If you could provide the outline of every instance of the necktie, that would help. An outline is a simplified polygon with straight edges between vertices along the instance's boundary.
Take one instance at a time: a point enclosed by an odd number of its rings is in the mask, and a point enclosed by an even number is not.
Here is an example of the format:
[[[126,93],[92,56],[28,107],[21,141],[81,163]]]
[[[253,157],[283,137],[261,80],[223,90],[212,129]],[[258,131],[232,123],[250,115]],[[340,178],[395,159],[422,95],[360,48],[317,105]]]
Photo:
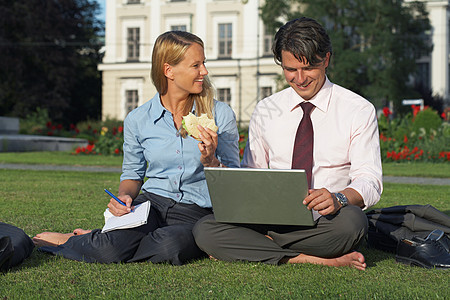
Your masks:
[[[315,106],[307,101],[300,104],[300,105],[304,112],[304,115],[298,127],[296,135],[294,144],[294,148],[292,160],[292,169],[304,169],[306,172],[308,182],[308,186],[311,187],[311,180],[313,160],[313,128],[310,116],[311,111]]]

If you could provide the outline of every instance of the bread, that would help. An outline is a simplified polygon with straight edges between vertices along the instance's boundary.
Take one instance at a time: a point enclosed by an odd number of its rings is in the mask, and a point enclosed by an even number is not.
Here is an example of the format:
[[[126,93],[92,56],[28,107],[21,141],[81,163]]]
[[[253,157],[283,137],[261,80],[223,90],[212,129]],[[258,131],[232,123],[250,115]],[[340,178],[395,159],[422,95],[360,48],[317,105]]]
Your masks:
[[[198,131],[197,125],[200,125],[205,128],[209,128],[211,130],[215,132],[217,132],[218,128],[215,123],[214,119],[212,119],[208,118],[207,114],[202,114],[198,117],[191,113],[190,112],[187,116],[183,116],[182,125],[189,135],[196,139],[200,141],[201,140],[199,136],[200,134],[199,129]]]

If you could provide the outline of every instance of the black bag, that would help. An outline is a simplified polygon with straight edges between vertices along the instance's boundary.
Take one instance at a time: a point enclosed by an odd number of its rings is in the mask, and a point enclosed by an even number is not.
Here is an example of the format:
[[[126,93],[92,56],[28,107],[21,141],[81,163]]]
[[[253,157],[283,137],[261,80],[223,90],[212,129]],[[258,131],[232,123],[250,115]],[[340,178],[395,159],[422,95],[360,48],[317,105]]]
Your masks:
[[[396,252],[397,243],[403,239],[410,239],[414,236],[425,238],[431,232],[436,229],[440,229],[448,236],[450,236],[450,216],[449,216],[430,205],[406,205],[404,206],[396,206],[372,210],[366,213],[368,219],[369,227],[367,238],[369,247],[389,252]]]
[[[6,223],[0,222],[0,271],[6,271],[10,268],[18,265],[23,262],[24,259],[30,256],[34,248],[34,245],[30,237],[21,229],[12,225]]]

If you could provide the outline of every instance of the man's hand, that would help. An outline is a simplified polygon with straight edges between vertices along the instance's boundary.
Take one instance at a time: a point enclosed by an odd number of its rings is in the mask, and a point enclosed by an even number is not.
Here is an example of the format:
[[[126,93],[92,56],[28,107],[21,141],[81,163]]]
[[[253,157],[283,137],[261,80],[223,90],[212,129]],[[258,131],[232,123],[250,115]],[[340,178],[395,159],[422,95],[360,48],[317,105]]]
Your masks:
[[[313,189],[309,190],[309,195],[304,199],[303,204],[307,206],[309,210],[313,209],[317,211],[321,215],[333,215],[341,208],[341,204],[337,200],[334,195],[330,193],[327,189],[323,188],[319,189]]]

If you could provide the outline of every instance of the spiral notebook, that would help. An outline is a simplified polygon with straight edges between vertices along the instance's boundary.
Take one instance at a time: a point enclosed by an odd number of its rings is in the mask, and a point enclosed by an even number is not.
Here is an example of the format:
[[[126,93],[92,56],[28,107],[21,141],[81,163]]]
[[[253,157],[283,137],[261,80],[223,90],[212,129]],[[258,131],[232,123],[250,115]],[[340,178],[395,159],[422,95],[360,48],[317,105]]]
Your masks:
[[[215,217],[218,222],[288,225],[309,226],[315,225],[312,212],[302,203],[304,198],[308,195],[308,187],[305,170],[297,170],[260,169],[238,168],[205,168],[205,174]]]

